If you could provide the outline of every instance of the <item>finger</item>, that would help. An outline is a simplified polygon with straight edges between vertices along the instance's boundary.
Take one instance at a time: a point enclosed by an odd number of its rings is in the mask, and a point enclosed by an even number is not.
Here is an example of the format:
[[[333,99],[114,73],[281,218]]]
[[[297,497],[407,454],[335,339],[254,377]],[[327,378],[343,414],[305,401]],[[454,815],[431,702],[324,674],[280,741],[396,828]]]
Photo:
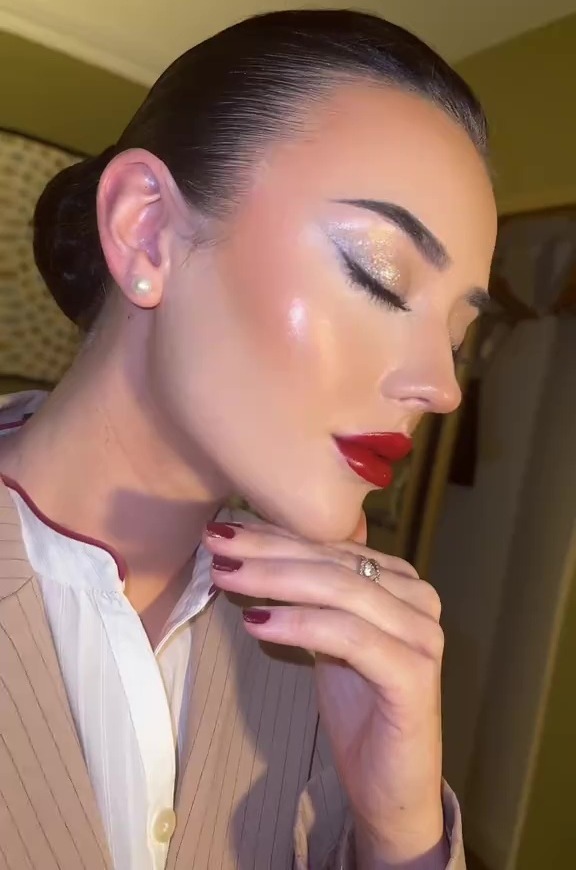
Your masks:
[[[256,559],[244,563],[232,571],[212,567],[212,577],[215,585],[222,589],[259,599],[271,599],[275,601],[346,611],[370,623],[378,629],[426,652],[430,624],[437,625],[437,621],[432,615],[425,613],[383,586],[361,578],[342,567],[329,562],[306,562],[286,559],[278,561]],[[407,586],[417,587],[423,581],[407,580],[393,575],[385,578],[394,589],[394,582]]]
[[[256,528],[234,530],[234,538],[207,537],[204,543],[214,556],[229,558],[250,565],[254,563],[266,563],[263,567],[263,596],[283,600],[277,592],[278,579],[283,563],[298,563],[298,571],[307,577],[307,585],[313,584],[318,576],[314,566],[331,566],[335,569],[347,569],[349,589],[359,595],[370,581],[358,575],[359,557],[365,554],[369,557],[373,551],[351,543],[356,552],[313,543],[297,538],[288,539],[274,535],[262,534]],[[374,556],[379,556],[380,573],[378,585],[419,611],[439,621],[441,609],[440,599],[432,587],[411,575],[399,572],[407,569],[406,562],[374,552]],[[224,588],[233,588],[220,583],[216,577],[213,581]],[[247,594],[257,594],[239,589]],[[289,596],[286,600],[296,600]],[[237,581],[245,580],[244,576]]]
[[[437,638],[438,651],[433,655],[424,655],[401,640],[378,630],[375,626],[365,622],[352,614],[336,610],[323,610],[301,607],[294,608],[278,607],[265,609],[253,608],[245,612],[244,617],[247,631],[258,638],[269,642],[308,649],[346,662],[355,670],[372,683],[384,689],[390,700],[404,698],[407,692],[416,691],[421,693],[424,679],[436,686],[439,681],[441,653],[441,636]]]
[[[326,552],[336,551],[374,559],[386,570],[393,571],[400,574],[419,579],[419,575],[415,568],[404,559],[367,548],[365,544],[367,529],[366,513],[362,510],[355,532],[350,540],[333,542],[326,544],[321,552]],[[282,540],[302,541],[310,546],[314,546],[313,542],[308,542],[286,529],[267,523],[223,523],[256,535],[261,534],[270,538],[276,537]],[[356,563],[352,563],[348,558],[347,562],[353,570],[356,570]],[[205,536],[206,545],[209,539]],[[257,545],[255,537],[253,541]],[[288,555],[292,551],[286,551]],[[258,555],[253,553],[254,558]],[[335,561],[340,561],[337,557]]]
[[[251,516],[246,519],[240,516],[240,520],[236,521],[235,517],[238,516],[237,512],[230,511],[229,514],[231,518],[229,521],[226,517],[226,513],[219,515],[224,517],[221,521],[215,520],[216,523],[220,522],[225,525],[229,525],[235,528],[262,532],[263,534],[276,535],[280,537],[293,538],[299,537],[287,529],[273,524],[263,520],[257,520]]]
[[[418,573],[414,567],[404,559],[367,548],[367,547],[354,541],[348,541],[346,542],[338,542],[331,545],[332,550],[343,551],[367,558],[375,559],[378,563],[387,570],[414,579],[420,579]]]
[[[365,584],[367,579],[358,576],[359,557],[375,558],[381,567],[379,584],[401,600],[438,620],[441,608],[438,596],[433,589],[421,581],[412,567],[400,559],[376,552],[353,542],[340,546],[318,544],[294,537],[285,537],[267,530],[263,532],[258,525],[235,528],[220,528],[213,532],[214,525],[210,524],[204,536],[204,543],[211,553],[242,561],[265,560],[269,562],[298,561],[312,565],[316,563],[331,563],[336,567],[344,567],[349,571],[354,582]],[[277,571],[269,565],[268,586],[264,597],[276,597],[274,589]]]
[[[360,556],[376,559],[383,570],[414,577],[415,573],[408,564],[397,558],[373,551],[354,542],[339,545],[323,544],[279,533],[273,526],[263,529],[258,525],[234,527],[229,524],[209,523],[204,535],[204,545],[213,553],[219,553],[240,559],[299,559],[307,561],[330,561],[346,567],[353,572],[357,572]]]

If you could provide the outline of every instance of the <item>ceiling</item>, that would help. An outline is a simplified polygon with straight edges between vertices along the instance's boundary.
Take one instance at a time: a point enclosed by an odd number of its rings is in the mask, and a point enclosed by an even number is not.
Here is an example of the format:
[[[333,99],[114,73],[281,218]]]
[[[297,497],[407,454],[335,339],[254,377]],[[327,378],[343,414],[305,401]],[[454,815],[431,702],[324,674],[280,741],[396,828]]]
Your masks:
[[[0,28],[28,38],[144,84],[150,84],[170,61],[192,45],[238,19],[257,12],[301,6],[354,7],[378,13],[413,30],[433,45],[450,60],[454,61],[576,11],[576,0],[430,0],[322,0],[310,3],[287,0],[148,0],[6,0],[0,0]]]

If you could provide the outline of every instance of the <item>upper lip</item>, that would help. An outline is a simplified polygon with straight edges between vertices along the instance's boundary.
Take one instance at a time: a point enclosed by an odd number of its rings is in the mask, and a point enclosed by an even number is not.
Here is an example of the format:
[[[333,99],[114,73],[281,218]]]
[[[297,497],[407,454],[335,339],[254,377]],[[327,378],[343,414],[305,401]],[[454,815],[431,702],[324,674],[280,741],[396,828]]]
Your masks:
[[[398,462],[408,456],[412,449],[413,445],[412,438],[404,433],[396,432],[370,432],[354,435],[336,435],[335,440],[344,443],[342,444],[351,443],[368,449],[384,459],[391,462]]]

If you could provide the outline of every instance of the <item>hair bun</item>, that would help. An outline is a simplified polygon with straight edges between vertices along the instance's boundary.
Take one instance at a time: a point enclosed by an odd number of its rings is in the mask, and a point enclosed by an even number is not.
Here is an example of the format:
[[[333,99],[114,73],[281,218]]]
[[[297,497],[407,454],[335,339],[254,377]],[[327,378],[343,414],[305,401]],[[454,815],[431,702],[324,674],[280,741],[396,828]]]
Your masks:
[[[101,174],[117,151],[116,146],[110,146],[97,156],[88,158],[61,171],[47,184],[36,205],[33,222],[33,249],[37,267],[49,290],[59,307],[68,318],[80,326],[85,326],[91,319],[91,313],[98,306],[107,276],[107,269],[99,238],[96,213],[96,194]]]

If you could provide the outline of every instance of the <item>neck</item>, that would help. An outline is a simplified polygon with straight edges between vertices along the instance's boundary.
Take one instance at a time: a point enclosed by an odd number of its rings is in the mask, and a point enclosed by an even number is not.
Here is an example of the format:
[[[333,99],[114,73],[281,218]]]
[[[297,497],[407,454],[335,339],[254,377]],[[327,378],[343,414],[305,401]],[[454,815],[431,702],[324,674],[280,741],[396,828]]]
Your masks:
[[[171,432],[144,386],[148,379],[143,371],[140,376],[129,367],[129,347],[122,358],[112,349],[107,355],[89,345],[44,407],[15,436],[7,436],[0,452],[0,470],[18,482],[47,517],[70,530],[103,542],[120,554],[127,567],[129,593],[135,607],[142,612],[159,600],[170,598],[169,587],[179,583],[201,538],[203,528],[217,510],[222,500],[229,494],[198,449],[179,443],[177,435]]]

